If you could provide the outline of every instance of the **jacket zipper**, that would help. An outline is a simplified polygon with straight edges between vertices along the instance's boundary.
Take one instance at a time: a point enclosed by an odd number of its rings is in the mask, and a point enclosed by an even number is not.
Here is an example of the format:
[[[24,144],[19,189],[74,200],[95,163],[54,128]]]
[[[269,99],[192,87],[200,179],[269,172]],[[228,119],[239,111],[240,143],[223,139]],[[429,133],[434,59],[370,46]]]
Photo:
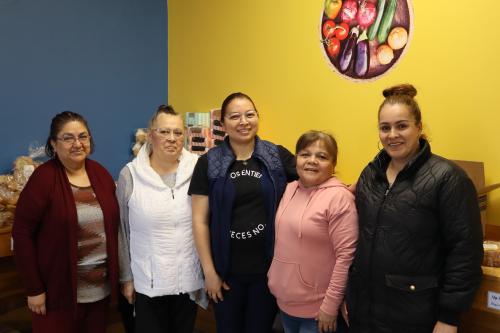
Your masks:
[[[171,190],[172,198],[175,199],[174,195],[174,191],[172,187]]]
[[[388,195],[390,191],[392,186],[390,185],[389,184],[385,192],[384,197],[388,197],[386,196]],[[385,202],[385,199],[384,200]]]
[[[373,250],[375,242],[375,239],[379,223],[380,223],[380,217],[381,213],[385,206],[387,197],[392,187],[387,181],[387,187],[384,193],[384,197],[381,203],[377,213],[376,225],[374,229],[372,237],[372,241],[370,250],[369,269],[368,273],[369,275],[369,280],[371,284],[372,275],[372,271],[373,267],[372,266]],[[372,308],[372,303],[370,302],[369,310],[371,314]],[[395,179],[392,185],[396,182],[396,179]]]

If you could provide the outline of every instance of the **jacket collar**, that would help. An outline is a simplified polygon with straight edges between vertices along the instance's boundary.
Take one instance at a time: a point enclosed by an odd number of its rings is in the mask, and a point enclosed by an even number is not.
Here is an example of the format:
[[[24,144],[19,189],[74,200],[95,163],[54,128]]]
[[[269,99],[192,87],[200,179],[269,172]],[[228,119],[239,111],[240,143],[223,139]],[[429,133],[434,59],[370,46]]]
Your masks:
[[[409,175],[414,173],[428,160],[431,155],[431,150],[430,145],[426,139],[420,138],[419,143],[420,148],[416,155],[412,158],[400,172],[401,175]],[[370,164],[376,170],[378,174],[384,177],[388,166],[391,159],[387,152],[383,148]]]
[[[236,157],[232,148],[230,144],[229,138],[230,137],[226,136],[222,145],[223,152],[225,156],[230,156],[235,161]],[[262,140],[257,136],[255,136],[255,140],[254,153],[252,154],[252,158],[253,156],[259,153],[260,141]]]
[[[158,173],[151,167],[150,160],[151,148],[150,144],[146,143],[141,148],[136,158],[131,163],[136,168],[138,176],[145,182],[159,188],[165,188],[166,186]],[[181,184],[190,179],[192,173],[186,172],[189,168],[189,161],[193,155],[183,148],[179,157],[179,164],[176,173],[176,187]]]

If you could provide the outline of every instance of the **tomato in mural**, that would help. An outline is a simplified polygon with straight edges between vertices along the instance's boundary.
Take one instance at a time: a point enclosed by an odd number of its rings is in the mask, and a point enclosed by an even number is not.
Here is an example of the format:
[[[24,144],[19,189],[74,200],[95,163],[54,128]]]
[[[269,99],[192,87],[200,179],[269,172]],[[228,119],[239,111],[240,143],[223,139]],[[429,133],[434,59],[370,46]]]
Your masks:
[[[367,81],[376,79],[388,71],[404,56],[413,32],[413,13],[411,0],[325,0],[321,17],[320,31],[322,48],[328,61],[336,72],[349,79],[356,81]]]

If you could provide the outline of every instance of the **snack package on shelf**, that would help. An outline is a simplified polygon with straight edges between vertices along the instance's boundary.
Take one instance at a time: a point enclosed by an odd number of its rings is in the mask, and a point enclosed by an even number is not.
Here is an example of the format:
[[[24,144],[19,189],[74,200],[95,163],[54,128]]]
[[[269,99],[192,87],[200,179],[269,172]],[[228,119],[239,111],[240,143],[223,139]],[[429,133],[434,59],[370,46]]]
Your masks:
[[[191,126],[200,127],[210,127],[210,114],[207,112],[187,112],[185,116],[185,122],[187,127],[193,127]]]
[[[500,267],[500,242],[496,241],[491,241],[487,240],[483,242],[484,253],[483,262],[483,266],[496,267]]]
[[[211,146],[215,146],[219,145],[223,141],[226,134],[222,126],[221,119],[221,113],[220,109],[214,109],[210,111],[211,120],[210,118],[210,124]]]
[[[208,151],[211,146],[209,133],[209,129],[205,127],[196,126],[188,127],[187,138],[188,150],[196,154],[201,155]]]

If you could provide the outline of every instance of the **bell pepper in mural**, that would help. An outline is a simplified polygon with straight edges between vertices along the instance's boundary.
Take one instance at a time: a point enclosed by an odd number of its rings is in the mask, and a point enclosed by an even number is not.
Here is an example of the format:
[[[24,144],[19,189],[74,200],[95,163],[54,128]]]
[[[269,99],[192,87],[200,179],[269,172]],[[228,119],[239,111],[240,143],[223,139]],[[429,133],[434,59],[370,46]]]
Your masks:
[[[343,3],[340,13],[340,17],[341,21],[346,23],[348,24],[352,22],[356,17],[356,16],[358,9],[358,5],[356,0],[348,0]]]
[[[360,25],[361,29],[365,30],[367,28],[375,21],[377,14],[377,10],[375,4],[371,2],[365,1],[367,0],[362,0],[360,3],[356,16],[357,22]]]
[[[377,34],[382,18],[384,14],[384,10],[387,2],[387,0],[378,0],[377,11],[377,16],[374,22],[370,27],[368,30],[368,38],[370,41],[374,40]]]
[[[327,17],[332,20],[336,18],[342,6],[342,1],[340,0],[325,0],[324,7],[324,12]]]
[[[361,77],[365,76],[368,71],[369,67],[369,47],[366,30],[365,30],[357,40],[356,49],[356,57],[354,67],[354,71],[357,76]]]
[[[339,61],[339,69],[342,73],[346,72],[349,68],[352,61],[354,57],[354,51],[359,34],[359,28],[354,26],[351,30],[347,39],[343,44],[343,48],[341,49]]]
[[[385,9],[379,29],[377,35],[377,39],[379,43],[380,44],[384,44],[387,39],[392,23],[395,13],[397,4],[397,0],[388,0],[387,8]]]

